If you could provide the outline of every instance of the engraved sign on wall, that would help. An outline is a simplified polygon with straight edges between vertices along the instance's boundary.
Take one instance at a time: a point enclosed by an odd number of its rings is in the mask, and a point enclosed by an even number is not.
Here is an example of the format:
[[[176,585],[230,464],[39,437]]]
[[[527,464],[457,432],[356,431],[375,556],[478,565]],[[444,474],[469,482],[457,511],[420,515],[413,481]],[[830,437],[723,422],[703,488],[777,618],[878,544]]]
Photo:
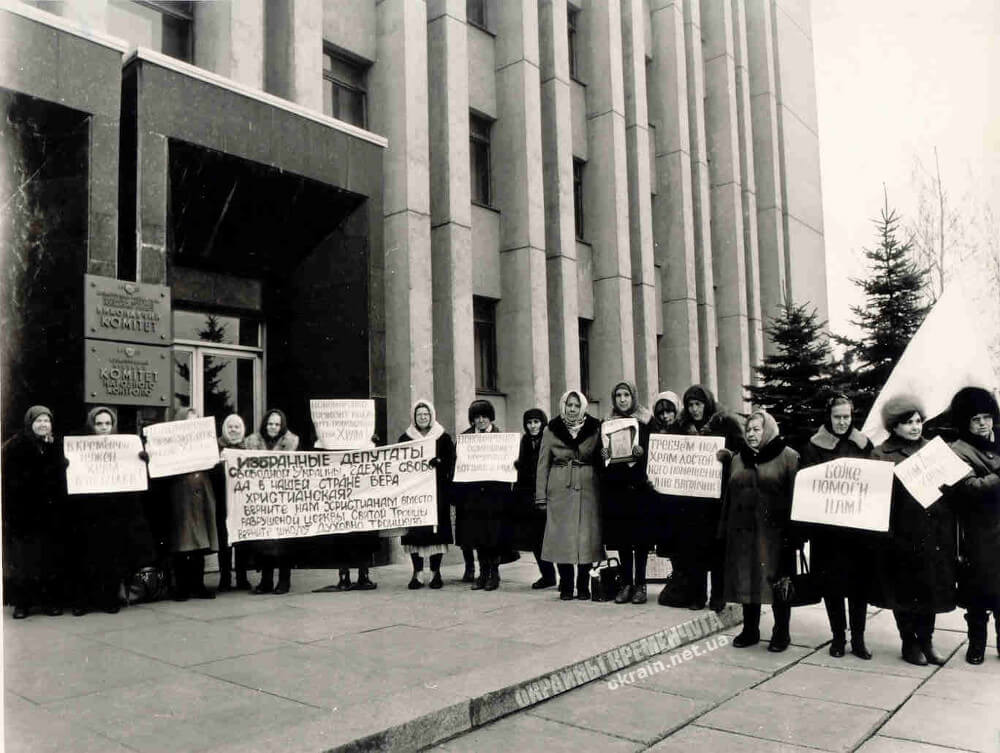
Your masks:
[[[169,346],[172,342],[171,295],[169,287],[85,274],[85,337],[163,346]]]
[[[127,405],[167,406],[171,382],[171,370],[170,349],[145,346],[136,344],[88,339],[85,344],[85,402],[92,403]]]

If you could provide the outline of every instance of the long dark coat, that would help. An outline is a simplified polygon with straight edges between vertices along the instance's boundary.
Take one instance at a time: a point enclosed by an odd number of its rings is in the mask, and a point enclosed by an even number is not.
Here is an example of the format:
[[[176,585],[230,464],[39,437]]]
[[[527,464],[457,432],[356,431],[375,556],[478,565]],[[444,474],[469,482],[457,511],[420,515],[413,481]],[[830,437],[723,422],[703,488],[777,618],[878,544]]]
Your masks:
[[[779,437],[772,440],[755,456],[747,450],[733,458],[721,523],[725,536],[724,592],[726,601],[748,604],[771,604],[773,600],[771,584],[779,577],[790,573],[794,564],[795,548],[788,535],[794,478],[799,465],[799,455]]]
[[[588,414],[574,439],[560,416],[552,419],[544,430],[538,458],[535,499],[545,502],[547,517],[541,559],[555,563],[580,564],[598,561],[603,554],[599,497],[600,493],[596,467],[600,461],[600,422]]]
[[[401,539],[402,545],[423,546],[442,544],[451,544],[453,540],[450,509],[451,481],[454,473],[455,459],[455,446],[449,434],[445,432],[438,437],[435,443],[435,456],[440,462],[436,469],[436,484],[438,524],[436,532],[433,526],[411,528]],[[400,443],[413,441],[412,437],[405,433],[398,438]]]
[[[599,473],[601,488],[602,530],[605,545],[612,549],[654,544],[656,529],[650,526],[651,502],[646,481],[646,466],[644,459],[648,449],[650,429],[649,424],[639,421],[639,443],[644,455],[633,463],[615,463],[605,467],[601,459]]]
[[[659,556],[668,556],[667,551],[676,551],[679,547],[673,527],[678,524],[680,516],[675,508],[679,505],[689,504],[689,497],[657,493],[647,481],[645,490],[647,511],[646,522],[649,540],[656,544]],[[659,434],[676,434],[681,431],[675,425],[664,430],[651,429],[646,438],[642,460],[644,471],[644,478],[649,479],[646,470],[649,458],[649,437]]]
[[[508,550],[510,546],[511,534],[511,523],[512,491],[510,482],[487,481],[483,482],[462,482],[451,485],[457,512],[457,544],[475,548]],[[489,433],[496,433],[501,430],[491,423]],[[470,426],[462,434],[473,434],[476,430]]]
[[[834,597],[867,595],[873,564],[874,551],[885,537],[880,535],[843,527],[819,525],[796,525],[797,529],[810,540],[810,565],[813,576],[821,581],[824,594]],[[801,467],[805,468],[843,458],[869,458],[875,449],[869,438],[854,428],[844,437],[838,437],[822,426],[811,438],[802,450]]]
[[[512,545],[514,549],[533,552],[541,549],[546,523],[546,511],[535,504],[535,496],[538,458],[542,443],[542,435],[533,437],[526,433],[521,437],[517,467],[517,479],[514,486],[514,492]]]
[[[952,503],[947,497],[939,500],[925,510],[894,477],[890,518],[890,539],[876,549],[873,591],[869,601],[875,605],[896,610],[927,613],[943,613],[955,609],[955,594],[956,522]],[[928,441],[923,438],[915,442],[908,442],[894,435],[873,451],[872,458],[897,464],[919,451]]]
[[[970,568],[968,586],[969,594],[977,600],[1000,599],[1000,474],[1000,453],[994,448],[977,447],[962,438],[951,445],[953,451],[972,468],[973,474],[957,484],[949,497],[957,510],[959,524],[962,532],[962,554],[968,560]]]
[[[173,553],[182,553],[209,552],[218,550],[215,499],[209,471],[198,471],[170,477],[169,496],[172,522],[169,541],[169,550]]]

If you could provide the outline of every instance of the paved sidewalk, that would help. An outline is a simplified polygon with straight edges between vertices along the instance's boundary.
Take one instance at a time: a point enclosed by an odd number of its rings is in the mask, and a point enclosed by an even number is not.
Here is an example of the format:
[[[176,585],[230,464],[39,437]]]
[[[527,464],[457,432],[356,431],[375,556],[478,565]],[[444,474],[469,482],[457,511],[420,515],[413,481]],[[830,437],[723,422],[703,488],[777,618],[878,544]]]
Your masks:
[[[372,571],[380,587],[376,591],[315,594],[310,590],[336,580],[336,571],[295,571],[290,594],[282,596],[227,593],[212,601],[162,602],[123,609],[118,615],[37,616],[15,622],[6,608],[3,617],[5,742],[7,752],[98,751],[250,751],[415,750],[473,729],[652,653],[689,642],[736,623],[738,612],[711,613],[669,609],[651,603],[641,606],[558,601],[556,590],[532,591],[529,584],[538,575],[532,562],[503,566],[500,591],[475,593],[459,581],[462,565],[444,567],[445,588],[408,591],[409,567],[392,565]]]

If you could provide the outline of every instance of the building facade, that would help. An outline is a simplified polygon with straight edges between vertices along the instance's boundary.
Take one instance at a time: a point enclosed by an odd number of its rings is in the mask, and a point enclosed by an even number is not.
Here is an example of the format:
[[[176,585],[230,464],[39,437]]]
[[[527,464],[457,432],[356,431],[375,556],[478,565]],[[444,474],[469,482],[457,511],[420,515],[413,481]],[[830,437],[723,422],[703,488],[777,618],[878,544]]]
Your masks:
[[[393,439],[406,427],[413,400],[431,396],[447,429],[462,431],[469,402],[481,395],[495,403],[500,424],[515,431],[527,407],[553,408],[564,389],[581,385],[603,413],[615,381],[633,379],[644,397],[700,381],[718,390],[723,403],[743,408],[743,386],[769,346],[762,327],[785,297],[827,311],[816,113],[808,0],[217,0],[208,2],[78,1],[11,3],[0,9],[0,95],[5,112],[3,185],[4,423],[8,434],[29,403],[53,402],[64,428],[81,423],[88,399],[84,392],[83,275],[168,285],[172,302],[171,405],[123,409],[123,425],[156,419],[189,404],[208,414],[236,411],[255,426],[269,405],[285,408],[295,431],[309,436],[309,397],[375,397],[381,435]]]

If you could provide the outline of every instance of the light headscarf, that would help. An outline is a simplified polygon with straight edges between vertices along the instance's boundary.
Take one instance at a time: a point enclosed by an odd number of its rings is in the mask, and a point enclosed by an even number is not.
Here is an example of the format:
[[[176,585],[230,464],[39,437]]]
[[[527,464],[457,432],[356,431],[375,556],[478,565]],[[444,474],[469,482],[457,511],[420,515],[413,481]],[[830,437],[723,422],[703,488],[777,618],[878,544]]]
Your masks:
[[[778,437],[780,432],[779,427],[776,421],[769,413],[761,409],[753,411],[748,418],[746,423],[749,427],[749,423],[756,418],[761,419],[763,426],[763,432],[759,446],[755,450],[746,445],[752,452],[758,453],[762,450],[773,440]]]
[[[575,437],[580,430],[586,418],[587,414],[588,401],[584,395],[579,390],[567,390],[561,397],[559,402],[560,416],[571,436]],[[581,406],[579,415],[577,419],[570,419],[566,413],[566,405],[567,401],[570,396],[576,396],[579,400]]]
[[[436,440],[445,433],[444,427],[436,421],[436,411],[433,405],[429,400],[423,399],[418,399],[413,405],[411,412],[411,422],[404,434],[412,440],[432,439]],[[429,410],[431,424],[429,430],[425,433],[421,432],[416,426],[415,415],[417,409],[422,406]]]
[[[239,415],[234,413],[227,416],[222,423],[221,431],[221,435],[218,439],[220,448],[242,448],[246,432],[245,424],[243,420]],[[238,424],[240,431],[239,439],[234,443],[228,439],[226,428],[232,424]]]
[[[668,428],[677,426],[680,416],[682,406],[679,398],[675,392],[669,390],[658,393],[653,402],[653,422],[654,426],[657,431],[663,431]],[[674,423],[669,426],[662,426],[657,415],[660,402],[668,402],[673,406],[675,415]]]

